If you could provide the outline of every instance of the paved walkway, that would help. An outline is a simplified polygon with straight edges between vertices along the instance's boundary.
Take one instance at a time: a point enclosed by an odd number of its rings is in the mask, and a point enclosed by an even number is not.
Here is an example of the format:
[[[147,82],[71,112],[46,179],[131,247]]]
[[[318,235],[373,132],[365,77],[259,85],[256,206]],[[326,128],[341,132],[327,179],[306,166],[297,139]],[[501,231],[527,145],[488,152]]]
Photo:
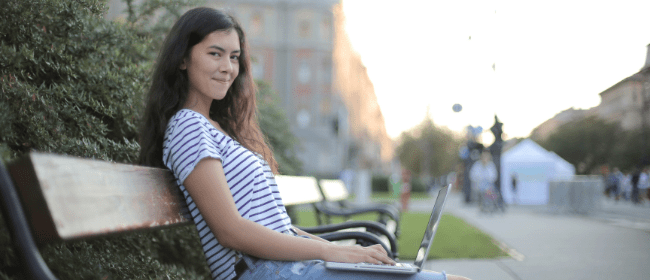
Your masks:
[[[627,202],[616,203],[603,199],[602,207],[597,213],[588,216],[565,214],[551,214],[545,206],[511,206],[505,213],[489,215],[479,213],[477,207],[465,205],[460,194],[451,193],[447,202],[445,211],[461,218],[501,242],[511,253],[511,257],[493,260],[442,260],[428,261],[424,268],[438,271],[443,270],[449,273],[466,276],[474,280],[506,279],[650,279],[650,206],[634,206]],[[412,211],[430,212],[433,204],[432,200],[412,202]]]

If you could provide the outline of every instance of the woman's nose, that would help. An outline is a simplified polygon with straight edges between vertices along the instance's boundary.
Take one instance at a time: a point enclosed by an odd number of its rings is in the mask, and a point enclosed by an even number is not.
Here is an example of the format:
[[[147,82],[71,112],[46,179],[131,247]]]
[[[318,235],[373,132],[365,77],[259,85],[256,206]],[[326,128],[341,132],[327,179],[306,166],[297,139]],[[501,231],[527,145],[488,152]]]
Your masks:
[[[233,71],[233,65],[231,61],[229,60],[223,60],[225,61],[221,61],[219,65],[219,69],[217,69],[221,72],[227,72],[229,73]]]

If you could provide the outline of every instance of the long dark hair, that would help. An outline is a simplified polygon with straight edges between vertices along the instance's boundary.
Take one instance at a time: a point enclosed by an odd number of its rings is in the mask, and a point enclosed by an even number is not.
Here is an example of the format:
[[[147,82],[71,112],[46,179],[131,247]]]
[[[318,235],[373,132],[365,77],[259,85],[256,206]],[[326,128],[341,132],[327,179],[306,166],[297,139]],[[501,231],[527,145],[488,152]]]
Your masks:
[[[165,130],[170,119],[187,102],[189,84],[186,71],[180,70],[180,65],[184,58],[188,58],[193,46],[200,42],[209,34],[215,31],[230,30],[236,31],[239,37],[241,51],[238,75],[233,82],[224,99],[220,100],[213,100],[209,114],[211,119],[215,121],[231,136],[246,148],[261,155],[269,164],[274,172],[277,172],[277,165],[272,152],[260,130],[257,118],[256,93],[256,87],[251,74],[251,66],[248,46],[243,30],[238,22],[231,16],[219,10],[203,7],[189,10],[179,18],[166,37],[156,62],[150,88],[146,100],[146,107],[140,132],[140,149],[139,163],[143,165],[165,168],[162,157],[162,147]]]

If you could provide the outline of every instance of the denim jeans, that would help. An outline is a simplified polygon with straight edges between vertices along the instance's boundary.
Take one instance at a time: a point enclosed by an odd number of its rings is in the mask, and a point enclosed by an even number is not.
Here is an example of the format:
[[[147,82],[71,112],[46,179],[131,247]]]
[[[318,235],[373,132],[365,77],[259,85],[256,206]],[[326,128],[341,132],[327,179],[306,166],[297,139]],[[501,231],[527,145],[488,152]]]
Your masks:
[[[238,280],[267,279],[275,279],[279,280],[292,279],[308,279],[312,280],[321,279],[396,279],[422,280],[426,279],[431,280],[446,280],[446,273],[438,273],[430,271],[424,271],[411,275],[380,273],[358,272],[334,270],[326,269],[322,260],[314,260],[294,262],[288,261],[280,261],[261,259],[245,255],[243,257],[248,267],[240,276]]]

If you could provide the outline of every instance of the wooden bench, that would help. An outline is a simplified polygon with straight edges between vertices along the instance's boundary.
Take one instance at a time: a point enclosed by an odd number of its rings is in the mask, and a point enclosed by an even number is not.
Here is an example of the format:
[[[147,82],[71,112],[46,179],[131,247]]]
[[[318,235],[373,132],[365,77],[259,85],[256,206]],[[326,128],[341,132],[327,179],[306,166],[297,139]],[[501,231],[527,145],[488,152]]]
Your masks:
[[[108,162],[42,153],[30,153],[29,155],[8,165],[8,171],[0,165],[0,183],[2,191],[2,205],[18,256],[30,279],[56,279],[41,257],[37,244],[69,241],[99,236],[143,230],[149,230],[192,223],[183,198],[172,174],[169,170]]]
[[[399,236],[399,225],[400,213],[397,207],[387,204],[375,203],[361,204],[361,205],[352,203],[348,200],[350,196],[347,188],[342,180],[326,179],[320,179],[318,183],[325,200],[317,205],[318,210],[324,215],[329,224],[329,216],[343,216],[347,217],[359,214],[368,213],[379,213],[378,221],[386,226],[389,231],[395,234],[395,236]]]
[[[391,257],[398,258],[398,251],[396,238],[394,234],[394,230],[388,229],[385,225],[378,222],[370,221],[346,221],[346,222],[326,225],[319,222],[319,226],[315,227],[299,227],[300,229],[313,234],[320,234],[320,236],[331,241],[340,240],[350,240],[350,236],[356,237],[356,242],[361,245],[382,244]],[[319,187],[317,179],[313,177],[303,176],[293,176],[277,175],[276,181],[284,203],[287,206],[308,205],[312,205],[318,219],[321,205],[325,200]]]
[[[10,164],[7,169],[0,161],[0,195],[3,213],[19,259],[28,279],[56,279],[41,257],[37,245],[56,242],[63,242],[80,239],[190,224],[192,222],[183,197],[172,174],[169,170],[50,154],[34,152]],[[339,233],[332,233],[331,239],[357,238],[351,235],[345,236]],[[336,227],[318,228],[312,232],[326,232],[338,229]],[[287,200],[291,203],[292,198],[288,195]],[[326,240],[328,235],[322,235]]]

